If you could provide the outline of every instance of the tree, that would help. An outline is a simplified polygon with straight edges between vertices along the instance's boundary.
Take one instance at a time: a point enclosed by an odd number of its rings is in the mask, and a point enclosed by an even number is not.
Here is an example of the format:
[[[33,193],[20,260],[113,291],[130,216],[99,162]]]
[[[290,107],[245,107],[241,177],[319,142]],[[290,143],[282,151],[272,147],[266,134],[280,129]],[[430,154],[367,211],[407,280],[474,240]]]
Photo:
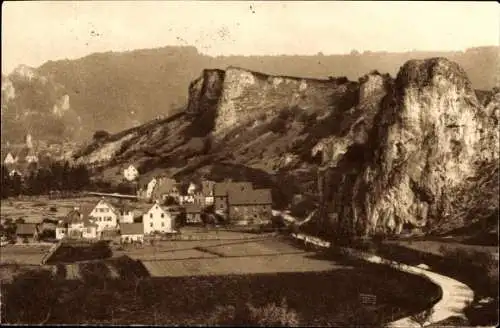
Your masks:
[[[109,132],[103,130],[99,130],[94,133],[93,138],[94,141],[101,141],[109,137],[110,136]]]
[[[422,312],[415,314],[411,316],[410,317],[411,320],[420,325],[420,327],[424,327],[427,323],[428,324],[434,312],[434,310],[432,307]]]

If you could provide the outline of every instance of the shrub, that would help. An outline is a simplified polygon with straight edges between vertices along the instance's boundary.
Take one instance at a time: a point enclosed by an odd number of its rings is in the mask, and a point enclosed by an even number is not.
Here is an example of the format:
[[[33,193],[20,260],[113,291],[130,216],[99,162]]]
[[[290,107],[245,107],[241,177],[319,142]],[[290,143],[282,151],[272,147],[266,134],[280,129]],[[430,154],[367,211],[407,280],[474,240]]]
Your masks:
[[[287,123],[286,119],[284,119],[281,117],[276,117],[269,123],[268,128],[270,130],[274,133],[280,134],[284,134],[286,131]]]
[[[285,299],[282,299],[280,306],[274,303],[266,305],[262,307],[256,307],[249,303],[235,307],[236,306],[218,306],[215,311],[210,323],[213,325],[253,326],[258,326],[267,327],[271,326],[278,327],[295,327],[299,325],[299,319],[296,311],[289,309]]]

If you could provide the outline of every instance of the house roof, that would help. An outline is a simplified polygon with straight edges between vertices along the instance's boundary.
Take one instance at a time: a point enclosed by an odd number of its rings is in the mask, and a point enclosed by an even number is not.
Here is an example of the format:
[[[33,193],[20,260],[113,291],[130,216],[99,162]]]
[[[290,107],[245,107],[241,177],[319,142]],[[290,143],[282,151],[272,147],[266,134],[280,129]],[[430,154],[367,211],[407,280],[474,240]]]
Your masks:
[[[98,225],[94,222],[88,219],[89,218],[84,218],[83,221],[84,227],[98,227]]]
[[[24,148],[19,149],[15,155],[18,159],[18,160],[23,161],[30,153],[30,149],[26,147],[22,147]]]
[[[185,207],[186,213],[200,213],[201,211],[201,206],[200,206],[197,204],[186,204]]]
[[[158,181],[156,185],[153,190],[153,195],[157,197],[171,192],[173,188],[176,184],[176,181],[172,179],[168,178],[161,178],[163,179],[158,179]]]
[[[259,189],[257,190],[251,190],[240,192],[242,191],[235,191],[237,192],[231,191],[228,195],[228,199],[229,205],[254,205],[271,204],[272,200],[271,189]]]
[[[121,235],[131,235],[144,234],[144,228],[142,223],[124,223],[120,224],[120,231]]]
[[[246,190],[252,190],[252,183],[248,182],[221,182],[219,183],[215,183],[214,188],[214,196],[226,196],[231,192],[235,193],[234,192]]]
[[[34,235],[36,232],[36,224],[27,224],[23,223],[25,224],[17,224],[16,233],[18,235]]]

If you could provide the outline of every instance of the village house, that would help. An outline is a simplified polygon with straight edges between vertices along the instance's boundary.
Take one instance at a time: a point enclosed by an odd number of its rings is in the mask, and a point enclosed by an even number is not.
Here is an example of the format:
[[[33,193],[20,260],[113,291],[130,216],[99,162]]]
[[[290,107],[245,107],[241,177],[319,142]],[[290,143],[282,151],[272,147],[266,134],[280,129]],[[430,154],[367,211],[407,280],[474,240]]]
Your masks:
[[[142,243],[144,239],[144,227],[142,223],[124,223],[120,225],[120,239],[122,243],[125,243],[138,242]]]
[[[170,233],[174,232],[174,218],[170,212],[166,209],[161,206],[158,201],[143,215],[144,234],[150,234],[154,232],[166,233]]]
[[[120,218],[119,217],[119,222],[120,224],[127,223],[134,223],[134,210],[130,205],[126,204],[122,204],[119,208]]]
[[[31,148],[29,150],[25,157],[25,161],[30,164],[31,163],[38,163],[39,161],[38,157]]]
[[[64,238],[77,239],[94,239],[98,238],[98,232],[97,234],[98,225],[89,218],[88,215],[89,210],[87,209],[81,210],[77,207],[69,212],[67,216],[61,220],[60,220],[56,229],[56,239],[60,240]]]
[[[242,224],[262,224],[270,222],[272,215],[272,197],[270,189],[259,189],[255,190],[247,190],[243,191],[235,190],[230,191],[228,195],[228,204],[229,208],[228,215],[231,221]]]
[[[26,223],[19,223],[16,228],[16,232],[17,242],[20,243],[27,241],[28,242],[34,242],[38,240],[38,231],[37,226],[36,224]]]
[[[228,196],[229,192],[240,192],[244,193],[254,189],[250,182],[221,182],[219,183],[215,183],[214,188],[214,208],[215,212],[226,217],[228,216]]]
[[[123,174],[125,179],[128,181],[133,181],[137,179],[139,175],[139,171],[137,169],[134,165],[130,165],[125,169],[123,170]]]
[[[200,223],[202,222],[201,217],[202,208],[199,205],[195,204],[189,204],[185,206],[186,219],[186,223],[189,224],[195,224]]]
[[[97,232],[99,237],[101,236],[104,231],[118,231],[118,222],[120,215],[119,211],[113,206],[102,198],[91,211],[88,216],[92,218],[93,220],[98,226]]]
[[[153,177],[138,193],[138,197],[141,199],[156,201],[157,200],[161,201],[165,200],[168,196],[178,199],[179,193],[176,186],[176,180],[165,177]]]
[[[5,157],[4,162],[5,165],[12,165],[16,163],[17,163],[18,159],[17,157],[13,157],[15,156],[10,152],[9,151]]]
[[[154,201],[159,200],[157,201],[164,202],[167,197],[171,197],[178,201],[179,192],[177,188],[177,182],[173,179],[165,177],[158,178],[158,182],[153,191],[151,198]]]
[[[197,189],[197,187],[194,183],[190,182],[188,187],[187,190],[187,195],[194,195]]]
[[[15,168],[14,168],[9,171],[9,177],[14,177],[16,175],[20,177],[22,177],[23,176],[21,171]]]
[[[205,199],[204,204],[206,206],[208,206],[214,204],[214,189],[215,181],[205,180],[203,181],[202,182],[202,190],[201,192]]]

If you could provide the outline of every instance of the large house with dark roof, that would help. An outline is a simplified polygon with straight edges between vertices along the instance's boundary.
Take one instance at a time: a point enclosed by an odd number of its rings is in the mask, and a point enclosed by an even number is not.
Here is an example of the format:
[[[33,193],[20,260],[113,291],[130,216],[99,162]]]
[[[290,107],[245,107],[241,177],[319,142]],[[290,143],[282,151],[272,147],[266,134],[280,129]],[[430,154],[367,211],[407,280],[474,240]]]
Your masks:
[[[221,182],[214,184],[214,210],[224,216],[228,216],[228,211],[229,207],[228,202],[228,195],[231,191],[233,193],[238,192],[245,193],[253,189],[252,183],[248,182]]]
[[[270,189],[256,189],[258,190],[234,191],[230,191],[228,195],[228,216],[232,222],[244,224],[261,224],[269,222],[272,216],[272,197]]]

